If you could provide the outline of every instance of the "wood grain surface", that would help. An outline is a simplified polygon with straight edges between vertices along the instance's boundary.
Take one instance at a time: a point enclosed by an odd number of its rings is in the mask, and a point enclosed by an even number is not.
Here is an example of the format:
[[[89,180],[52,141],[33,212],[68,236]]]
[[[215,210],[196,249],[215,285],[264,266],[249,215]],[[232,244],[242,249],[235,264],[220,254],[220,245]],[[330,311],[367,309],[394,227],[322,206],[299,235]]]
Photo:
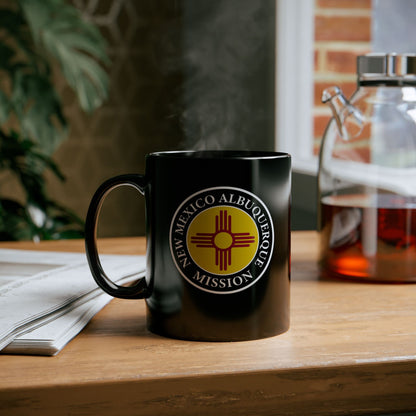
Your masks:
[[[416,411],[416,284],[372,284],[320,279],[317,261],[317,234],[313,232],[293,232],[292,241],[291,327],[287,333],[271,338],[249,342],[221,343],[190,342],[168,339],[151,334],[146,328],[144,301],[115,299],[96,316],[86,328],[55,357],[0,356],[0,415],[195,415],[356,415]],[[99,244],[101,253],[145,253],[144,238],[104,239]],[[0,247],[68,251],[83,251],[83,244],[80,240],[39,243],[1,243]]]

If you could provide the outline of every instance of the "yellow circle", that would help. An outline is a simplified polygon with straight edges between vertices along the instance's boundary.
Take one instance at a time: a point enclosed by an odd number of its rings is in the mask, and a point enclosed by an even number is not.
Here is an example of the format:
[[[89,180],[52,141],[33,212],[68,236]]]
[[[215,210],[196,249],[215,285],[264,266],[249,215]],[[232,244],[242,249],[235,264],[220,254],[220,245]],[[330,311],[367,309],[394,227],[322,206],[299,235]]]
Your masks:
[[[198,214],[190,224],[187,234],[187,245],[189,253],[193,260],[200,268],[209,273],[220,275],[231,275],[240,271],[250,264],[254,257],[257,251],[259,239],[258,230],[255,221],[244,211],[238,208],[230,206],[216,206],[205,210]]]
[[[220,232],[215,235],[214,240],[214,246],[220,249],[226,249],[232,246],[233,242],[233,235],[228,232]]]

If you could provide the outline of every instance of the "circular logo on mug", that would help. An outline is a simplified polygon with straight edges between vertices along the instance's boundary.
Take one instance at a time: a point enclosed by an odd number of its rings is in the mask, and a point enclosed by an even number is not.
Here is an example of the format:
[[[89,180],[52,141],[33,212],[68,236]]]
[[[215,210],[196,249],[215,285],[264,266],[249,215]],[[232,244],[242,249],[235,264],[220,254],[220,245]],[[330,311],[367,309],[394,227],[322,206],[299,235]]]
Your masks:
[[[274,243],[274,232],[271,216],[265,204],[255,195],[242,189],[230,187],[216,187],[200,191],[187,198],[177,209],[172,219],[170,231],[170,246],[173,259],[179,271],[188,282],[202,290],[213,293],[224,294],[239,292],[251,286],[259,280],[267,269],[272,255]]]

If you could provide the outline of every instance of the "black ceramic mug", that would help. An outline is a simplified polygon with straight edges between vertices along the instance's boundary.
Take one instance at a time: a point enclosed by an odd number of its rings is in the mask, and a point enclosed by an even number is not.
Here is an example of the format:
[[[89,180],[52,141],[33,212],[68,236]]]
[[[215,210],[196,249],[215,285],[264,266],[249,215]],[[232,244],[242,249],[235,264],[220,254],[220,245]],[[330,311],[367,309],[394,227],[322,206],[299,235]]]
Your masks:
[[[289,326],[290,239],[291,157],[286,153],[246,151],[183,151],[153,153],[146,156],[146,170],[144,175],[130,174],[115,177],[103,183],[93,196],[86,219],[86,251],[93,277],[101,288],[115,298],[146,298],[148,327],[152,332],[174,338],[207,341],[233,341],[265,338],[285,332]],[[105,273],[101,266],[97,249],[96,230],[100,207],[106,195],[117,186],[133,186],[146,198],[147,275],[131,287],[117,286]]]

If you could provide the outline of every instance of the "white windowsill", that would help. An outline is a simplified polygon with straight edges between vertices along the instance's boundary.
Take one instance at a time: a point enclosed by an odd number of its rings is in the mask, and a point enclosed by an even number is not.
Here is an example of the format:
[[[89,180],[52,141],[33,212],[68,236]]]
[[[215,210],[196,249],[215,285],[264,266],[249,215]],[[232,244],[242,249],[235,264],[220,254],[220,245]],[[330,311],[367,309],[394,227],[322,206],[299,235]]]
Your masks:
[[[294,157],[292,160],[292,168],[293,172],[309,175],[313,176],[317,176],[318,172],[318,158],[316,157],[309,158],[307,159],[303,159]]]

